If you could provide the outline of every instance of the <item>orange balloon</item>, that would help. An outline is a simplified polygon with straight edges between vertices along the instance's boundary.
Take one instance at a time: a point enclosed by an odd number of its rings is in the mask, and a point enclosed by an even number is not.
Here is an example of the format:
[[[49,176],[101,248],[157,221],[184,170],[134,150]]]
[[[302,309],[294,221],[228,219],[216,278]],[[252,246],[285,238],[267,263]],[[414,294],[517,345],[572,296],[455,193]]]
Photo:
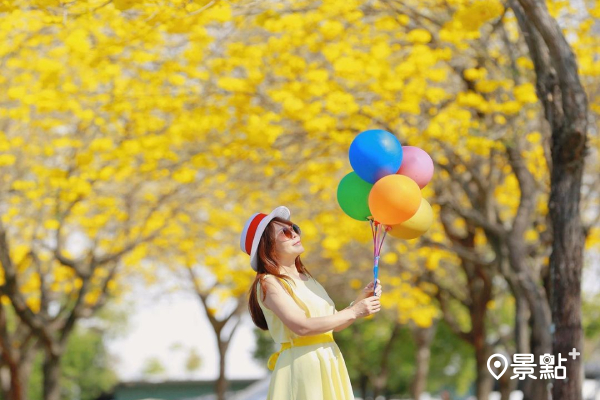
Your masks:
[[[368,200],[370,210],[374,219],[379,222],[386,225],[394,225],[399,224],[411,218],[418,210],[421,204],[421,191],[417,183],[407,176],[395,174],[391,174],[384,177],[377,181],[371,189]]]

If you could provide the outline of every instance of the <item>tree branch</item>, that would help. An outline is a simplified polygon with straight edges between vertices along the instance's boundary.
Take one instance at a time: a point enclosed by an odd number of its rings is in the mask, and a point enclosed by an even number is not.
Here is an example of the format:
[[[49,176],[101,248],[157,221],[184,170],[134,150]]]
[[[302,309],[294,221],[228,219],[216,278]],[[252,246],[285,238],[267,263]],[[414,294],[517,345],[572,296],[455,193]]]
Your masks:
[[[33,312],[29,307],[19,290],[16,271],[10,257],[7,235],[4,225],[0,218],[0,263],[4,269],[5,281],[4,285],[0,286],[0,293],[8,296],[10,299],[15,311],[24,323],[28,325],[30,329],[38,335],[42,341],[49,349],[54,350],[54,344],[50,334],[46,327],[46,321],[41,317]]]

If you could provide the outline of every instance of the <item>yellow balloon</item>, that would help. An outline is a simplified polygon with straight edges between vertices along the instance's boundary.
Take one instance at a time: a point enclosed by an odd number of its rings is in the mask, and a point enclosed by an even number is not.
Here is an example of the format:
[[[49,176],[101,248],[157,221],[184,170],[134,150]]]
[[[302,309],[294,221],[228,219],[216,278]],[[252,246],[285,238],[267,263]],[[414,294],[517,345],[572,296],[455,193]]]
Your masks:
[[[434,219],[433,211],[429,203],[422,197],[420,206],[415,215],[406,221],[397,225],[393,225],[391,229],[388,233],[393,236],[402,239],[414,239],[422,235],[430,228],[433,223],[433,217]]]
[[[373,217],[376,221],[386,225],[394,225],[402,223],[413,217],[420,207],[421,191],[417,183],[409,177],[396,174],[392,174],[382,178],[375,183],[371,189],[368,199],[369,208]]]

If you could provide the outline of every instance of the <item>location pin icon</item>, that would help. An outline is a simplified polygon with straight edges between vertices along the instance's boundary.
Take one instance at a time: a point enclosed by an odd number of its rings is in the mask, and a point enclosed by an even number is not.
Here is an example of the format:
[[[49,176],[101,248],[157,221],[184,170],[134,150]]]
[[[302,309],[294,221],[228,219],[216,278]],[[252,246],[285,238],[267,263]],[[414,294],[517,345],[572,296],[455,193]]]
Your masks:
[[[493,377],[497,380],[505,373],[508,367],[508,362],[505,356],[497,353],[498,354],[494,354],[488,358],[487,365],[488,370],[489,370]],[[497,375],[493,370],[490,365],[491,361],[496,357],[501,358],[504,362],[504,369]],[[493,365],[494,367],[499,369],[501,367],[502,363],[500,360],[496,360]]]

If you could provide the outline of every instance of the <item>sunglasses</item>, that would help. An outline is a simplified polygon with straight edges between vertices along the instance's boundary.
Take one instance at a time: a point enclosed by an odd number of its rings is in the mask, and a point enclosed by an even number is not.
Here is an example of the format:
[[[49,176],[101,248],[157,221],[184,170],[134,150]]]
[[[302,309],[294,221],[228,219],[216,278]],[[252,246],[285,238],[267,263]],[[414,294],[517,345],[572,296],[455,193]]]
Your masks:
[[[283,227],[280,231],[288,240],[293,239],[293,233],[296,233],[299,237],[301,234],[301,230],[299,226],[295,224],[292,224],[291,228],[287,226]]]

